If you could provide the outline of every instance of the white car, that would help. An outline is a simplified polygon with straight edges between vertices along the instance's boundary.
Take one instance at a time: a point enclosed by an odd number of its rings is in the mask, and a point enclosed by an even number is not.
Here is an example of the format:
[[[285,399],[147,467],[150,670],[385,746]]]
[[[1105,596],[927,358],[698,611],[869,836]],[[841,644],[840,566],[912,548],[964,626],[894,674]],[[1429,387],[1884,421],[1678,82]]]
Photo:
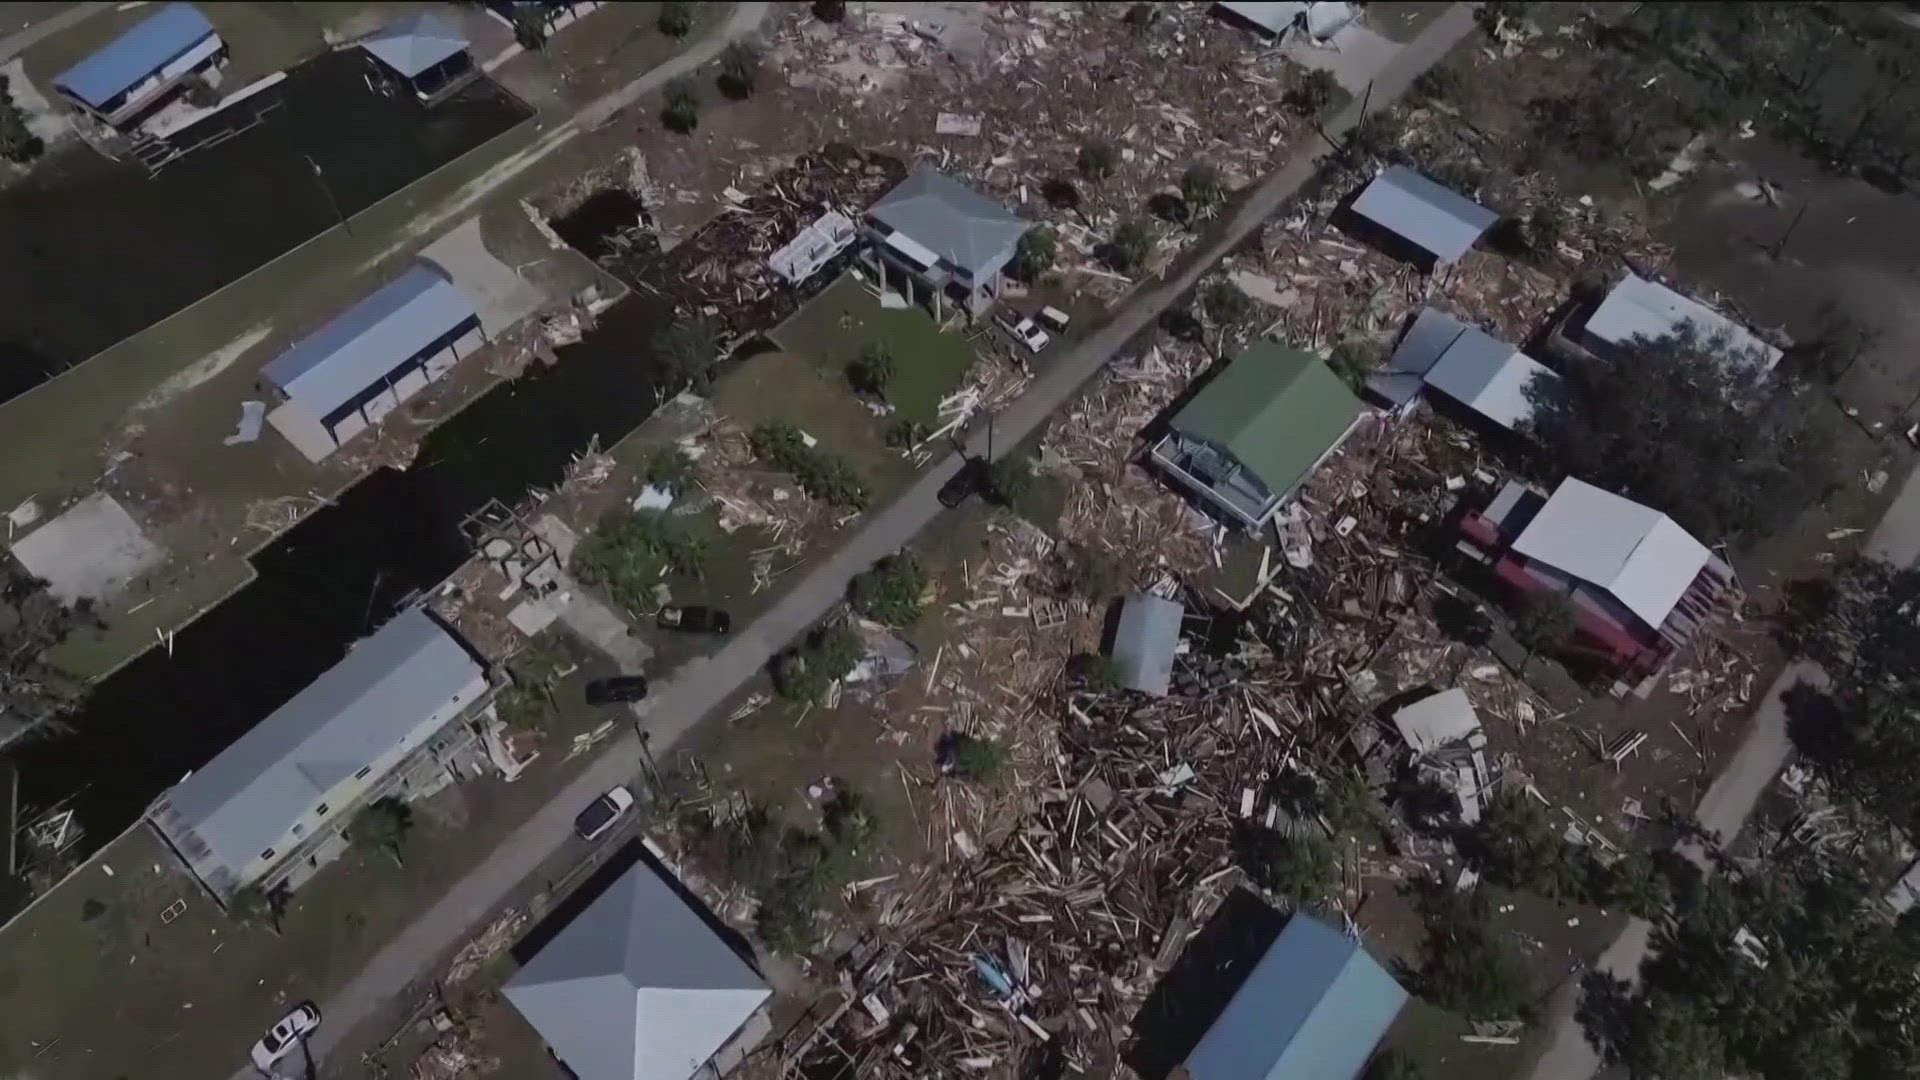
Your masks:
[[[251,1061],[262,1073],[271,1073],[272,1067],[286,1056],[319,1026],[321,1019],[319,1011],[310,1002],[299,1006],[274,1025],[251,1049]]]
[[[1050,306],[1044,306],[1037,314],[1037,319],[1055,333],[1060,333],[1066,330],[1070,321],[1070,316],[1065,312]]]
[[[1023,317],[1016,321],[1002,318],[1000,325],[1033,353],[1039,353],[1050,343],[1050,335],[1042,329],[1030,318]]]
[[[613,827],[634,805],[634,797],[626,786],[616,786],[597,798],[575,818],[576,833],[583,839],[590,842],[597,839]]]

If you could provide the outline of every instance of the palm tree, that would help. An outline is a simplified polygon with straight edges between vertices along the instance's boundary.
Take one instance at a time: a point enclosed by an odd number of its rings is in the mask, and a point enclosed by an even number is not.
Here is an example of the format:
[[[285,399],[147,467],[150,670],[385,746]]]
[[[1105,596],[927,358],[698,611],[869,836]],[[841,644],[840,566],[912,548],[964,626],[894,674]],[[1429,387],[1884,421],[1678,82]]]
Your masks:
[[[365,847],[385,853],[398,865],[404,865],[401,854],[407,838],[413,826],[413,813],[411,807],[397,798],[389,796],[375,801],[362,810],[350,829],[351,838]]]

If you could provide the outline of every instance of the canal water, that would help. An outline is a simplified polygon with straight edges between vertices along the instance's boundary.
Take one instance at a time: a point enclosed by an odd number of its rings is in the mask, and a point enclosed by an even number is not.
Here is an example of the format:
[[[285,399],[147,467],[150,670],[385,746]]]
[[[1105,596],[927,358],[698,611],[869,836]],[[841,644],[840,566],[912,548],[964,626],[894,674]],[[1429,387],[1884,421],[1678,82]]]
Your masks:
[[[177,633],[171,651],[152,649],[93,688],[67,735],[18,749],[21,804],[31,813],[70,798],[90,845],[104,843],[134,822],[158,793],[201,765],[344,656],[350,644],[378,627],[411,598],[443,581],[469,554],[457,526],[490,498],[517,503],[531,488],[555,486],[588,444],[612,445],[651,415],[664,392],[655,375],[649,340],[671,317],[670,308],[646,289],[638,289],[604,313],[583,341],[557,350],[560,361],[499,385],[426,437],[411,469],[376,472],[254,557],[257,580]],[[571,222],[561,221],[561,235],[578,234]]]
[[[365,76],[370,59],[356,49],[330,53],[292,70],[285,81],[237,109],[271,101],[261,124],[218,144],[174,159],[153,176],[134,161],[114,162],[77,143],[58,151],[26,181],[0,192],[0,402],[11,398],[195,302],[525,120],[532,110],[493,83],[483,79],[431,109],[409,96],[379,94]]]

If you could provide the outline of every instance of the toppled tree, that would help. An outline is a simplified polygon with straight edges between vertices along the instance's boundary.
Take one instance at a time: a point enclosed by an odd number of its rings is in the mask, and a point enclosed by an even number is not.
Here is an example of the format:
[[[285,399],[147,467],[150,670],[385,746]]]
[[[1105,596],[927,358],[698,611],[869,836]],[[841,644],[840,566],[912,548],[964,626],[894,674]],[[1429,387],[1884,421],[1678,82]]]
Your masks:
[[[751,96],[756,89],[761,63],[761,52],[758,46],[748,41],[736,40],[728,44],[721,54],[718,84],[722,92],[735,99],[744,99]]]
[[[1021,237],[1011,267],[1012,274],[1021,281],[1032,283],[1054,266],[1058,256],[1058,238],[1055,230],[1043,225],[1038,225],[1030,229]]]
[[[706,393],[711,389],[713,365],[717,354],[718,330],[712,319],[696,315],[679,319],[655,334],[652,340],[652,349],[669,384],[689,387],[697,393]]]
[[[1824,493],[1831,479],[1830,434],[1818,412],[1818,395],[1794,393],[1762,376],[1752,360],[1725,343],[1689,332],[1656,339],[1635,338],[1614,361],[1575,357],[1564,364],[1560,380],[1535,379],[1525,390],[1535,410],[1522,429],[1541,446],[1554,471],[1574,476],[1663,512],[1707,544],[1774,533]]]
[[[1141,267],[1153,249],[1155,240],[1149,224],[1135,217],[1122,222],[1103,251],[1105,261],[1115,270],[1122,273],[1128,273]]]
[[[895,373],[894,357],[884,343],[872,342],[864,346],[857,357],[848,364],[846,373],[850,384],[859,392],[884,397]]]
[[[998,779],[1006,763],[1006,752],[1000,744],[992,739],[958,732],[949,732],[942,736],[936,747],[936,763],[941,772],[959,779],[983,783],[992,783]]]
[[[790,424],[776,421],[757,425],[749,434],[749,444],[756,456],[792,476],[797,484],[809,495],[835,506],[855,510],[864,509],[868,500],[864,484],[845,461],[826,452],[807,445],[799,429]]]
[[[690,134],[698,125],[698,93],[691,80],[683,76],[672,80],[666,87],[661,117],[662,124],[671,131],[681,134]]]
[[[815,628],[801,643],[775,656],[773,671],[775,689],[782,697],[795,702],[816,702],[824,696],[831,685],[852,670],[864,653],[864,645],[856,631],[844,623],[837,622],[831,625]]]
[[[1120,158],[1119,152],[1112,143],[1104,140],[1094,140],[1082,145],[1077,152],[1076,163],[1081,174],[1089,180],[1099,181],[1108,178],[1116,171]]]
[[[880,560],[868,570],[854,577],[849,585],[849,602],[855,611],[878,622],[895,627],[910,627],[920,616],[922,596],[928,586],[928,578],[917,556],[911,552],[904,551]]]
[[[682,38],[691,31],[694,20],[694,4],[686,0],[664,0],[660,7],[657,19],[657,26],[662,33],[675,38]]]
[[[413,811],[409,804],[390,796],[371,802],[356,817],[349,830],[350,838],[367,849],[385,854],[398,865],[403,865],[402,854],[414,825]]]
[[[1332,73],[1323,69],[1316,69],[1305,72],[1284,94],[1282,101],[1297,117],[1310,118],[1319,115],[1333,100],[1340,87]]]

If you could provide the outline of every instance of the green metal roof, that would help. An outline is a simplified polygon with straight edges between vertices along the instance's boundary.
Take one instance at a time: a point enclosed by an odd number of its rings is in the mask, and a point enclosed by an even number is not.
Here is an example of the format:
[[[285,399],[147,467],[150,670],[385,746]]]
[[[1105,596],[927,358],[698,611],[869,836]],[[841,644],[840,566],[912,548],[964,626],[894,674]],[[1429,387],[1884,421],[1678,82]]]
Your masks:
[[[1290,490],[1352,425],[1364,406],[1320,357],[1279,343],[1261,342],[1245,348],[1174,417],[1171,425],[1180,432],[1222,447],[1277,494]]]

